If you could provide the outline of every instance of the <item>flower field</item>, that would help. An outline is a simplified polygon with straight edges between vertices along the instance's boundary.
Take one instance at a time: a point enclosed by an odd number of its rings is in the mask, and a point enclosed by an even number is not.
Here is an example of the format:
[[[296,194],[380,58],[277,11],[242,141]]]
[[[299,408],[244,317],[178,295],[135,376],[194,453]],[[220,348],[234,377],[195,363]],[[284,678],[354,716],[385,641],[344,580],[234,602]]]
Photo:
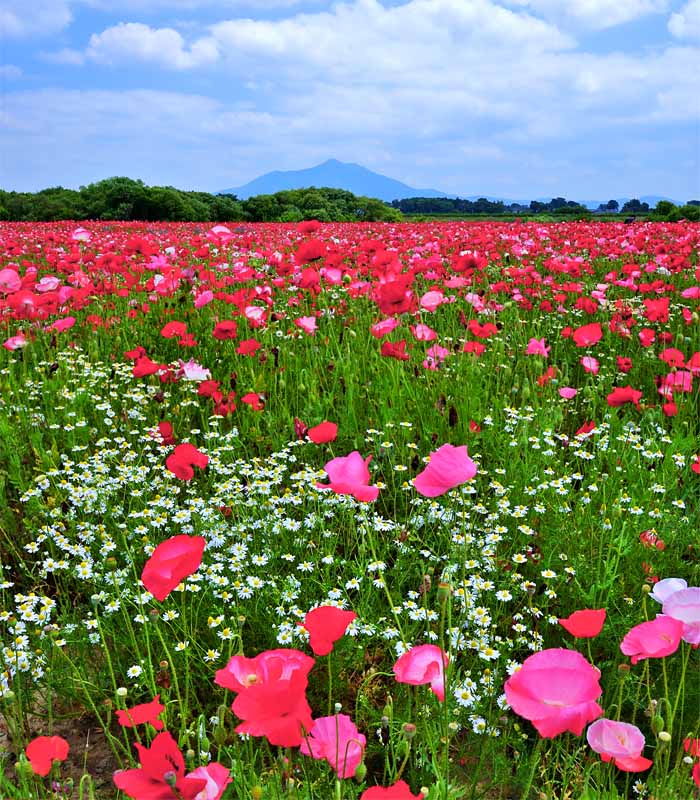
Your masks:
[[[0,760],[0,798],[133,798],[137,800],[458,800],[655,798],[689,800],[700,792],[700,223],[492,223],[232,225],[0,222]]]

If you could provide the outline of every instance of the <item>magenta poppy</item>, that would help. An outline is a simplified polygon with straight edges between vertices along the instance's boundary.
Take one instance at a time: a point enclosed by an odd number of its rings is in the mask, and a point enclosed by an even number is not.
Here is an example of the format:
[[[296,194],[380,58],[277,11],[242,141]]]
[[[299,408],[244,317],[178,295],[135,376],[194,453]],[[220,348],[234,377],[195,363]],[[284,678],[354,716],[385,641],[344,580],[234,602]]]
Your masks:
[[[604,711],[596,701],[602,693],[600,682],[600,672],[576,651],[558,648],[540,651],[527,658],[520,669],[507,680],[504,688],[507,701],[515,713],[531,721],[542,737],[551,738],[567,730],[579,737],[587,724],[601,715]]]
[[[430,455],[430,460],[425,469],[416,476],[413,483],[417,491],[422,495],[428,497],[437,497],[473,478],[477,472],[477,466],[468,455],[467,445],[455,446],[449,444],[444,444]]]

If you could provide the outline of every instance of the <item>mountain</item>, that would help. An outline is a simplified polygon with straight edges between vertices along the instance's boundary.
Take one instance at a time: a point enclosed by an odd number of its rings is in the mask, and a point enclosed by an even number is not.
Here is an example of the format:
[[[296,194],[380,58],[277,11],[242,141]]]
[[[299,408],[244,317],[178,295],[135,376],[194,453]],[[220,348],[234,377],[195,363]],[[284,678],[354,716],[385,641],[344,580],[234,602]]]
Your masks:
[[[272,194],[284,190],[304,188],[314,186],[344,189],[356,195],[378,198],[387,202],[410,197],[455,197],[433,189],[417,189],[353,163],[342,162],[335,159],[331,159],[314,167],[300,170],[269,172],[240,187],[221,190],[219,194],[235,194],[241,199],[260,194]]]

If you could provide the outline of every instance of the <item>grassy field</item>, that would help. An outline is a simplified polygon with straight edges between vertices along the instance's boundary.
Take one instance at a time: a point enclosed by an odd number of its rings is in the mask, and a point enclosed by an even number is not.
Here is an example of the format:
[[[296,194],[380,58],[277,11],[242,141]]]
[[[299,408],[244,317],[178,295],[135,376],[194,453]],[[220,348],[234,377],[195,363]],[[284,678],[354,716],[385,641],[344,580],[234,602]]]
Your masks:
[[[688,800],[700,795],[700,535],[700,225],[687,223],[488,223],[236,225],[101,223],[0,224],[0,491],[0,797],[358,800],[555,798]]]

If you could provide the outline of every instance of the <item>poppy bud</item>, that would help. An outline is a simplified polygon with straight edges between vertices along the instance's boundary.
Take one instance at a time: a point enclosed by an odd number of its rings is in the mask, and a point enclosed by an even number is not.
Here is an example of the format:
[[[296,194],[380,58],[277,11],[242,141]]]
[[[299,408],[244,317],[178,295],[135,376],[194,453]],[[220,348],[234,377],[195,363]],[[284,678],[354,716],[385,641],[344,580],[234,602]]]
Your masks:
[[[652,718],[651,725],[653,732],[660,735],[661,732],[663,732],[665,725],[665,721],[661,715],[656,714]]]
[[[357,767],[354,774],[354,778],[359,782],[364,781],[367,773],[367,769],[363,761]]]

